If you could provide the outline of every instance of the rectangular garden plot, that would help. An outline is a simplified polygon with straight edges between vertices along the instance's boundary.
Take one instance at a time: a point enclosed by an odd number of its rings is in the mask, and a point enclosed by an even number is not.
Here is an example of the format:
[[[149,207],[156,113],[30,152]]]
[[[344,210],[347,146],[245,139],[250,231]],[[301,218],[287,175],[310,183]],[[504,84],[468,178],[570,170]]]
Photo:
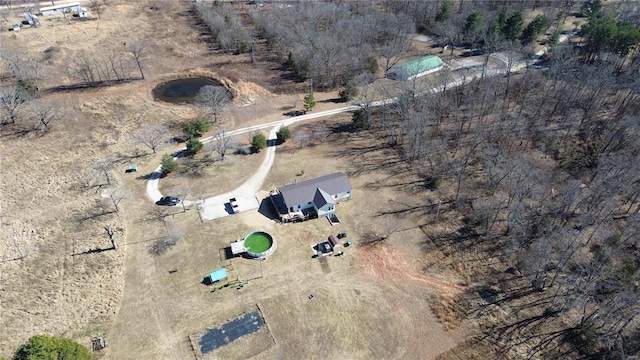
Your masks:
[[[252,311],[229,321],[217,327],[192,337],[193,344],[199,359],[245,358],[249,358],[269,349],[274,342],[269,332],[259,311]]]

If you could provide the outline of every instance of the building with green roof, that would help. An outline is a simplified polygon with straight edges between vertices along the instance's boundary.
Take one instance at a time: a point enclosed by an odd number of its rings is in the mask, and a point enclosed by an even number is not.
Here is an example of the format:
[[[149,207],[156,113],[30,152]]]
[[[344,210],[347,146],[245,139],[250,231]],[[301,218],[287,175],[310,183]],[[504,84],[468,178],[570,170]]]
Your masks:
[[[396,66],[389,72],[388,77],[395,80],[404,80],[402,81],[411,80],[439,70],[444,66],[444,62],[437,56],[428,56],[413,60],[403,64]]]

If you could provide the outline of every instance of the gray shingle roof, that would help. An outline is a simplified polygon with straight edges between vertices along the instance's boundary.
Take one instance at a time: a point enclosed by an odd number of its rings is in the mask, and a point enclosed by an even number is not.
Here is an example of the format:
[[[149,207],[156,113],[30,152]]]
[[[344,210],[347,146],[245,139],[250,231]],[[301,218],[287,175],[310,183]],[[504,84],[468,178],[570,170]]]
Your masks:
[[[327,175],[301,182],[295,184],[291,184],[283,186],[278,189],[282,196],[287,207],[290,207],[305,203],[314,201],[314,197],[317,189],[321,189],[330,195],[333,195],[351,190],[352,188],[346,175],[341,172],[331,174]]]
[[[314,205],[318,208],[320,208],[327,204],[335,204],[335,202],[330,194],[319,188],[318,188],[313,199]]]

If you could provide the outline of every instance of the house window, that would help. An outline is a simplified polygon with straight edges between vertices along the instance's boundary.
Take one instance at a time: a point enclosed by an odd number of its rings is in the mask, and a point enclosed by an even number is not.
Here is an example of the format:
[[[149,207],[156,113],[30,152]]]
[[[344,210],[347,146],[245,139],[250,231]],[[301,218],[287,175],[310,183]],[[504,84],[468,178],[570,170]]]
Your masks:
[[[308,205],[311,205],[311,202],[308,202]]]
[[[335,208],[333,207],[329,207],[329,211],[333,210]]]
[[[297,208],[300,209],[301,207],[302,206],[298,205]]]
[[[291,208],[290,206],[290,211],[293,212],[294,211],[292,206]]]

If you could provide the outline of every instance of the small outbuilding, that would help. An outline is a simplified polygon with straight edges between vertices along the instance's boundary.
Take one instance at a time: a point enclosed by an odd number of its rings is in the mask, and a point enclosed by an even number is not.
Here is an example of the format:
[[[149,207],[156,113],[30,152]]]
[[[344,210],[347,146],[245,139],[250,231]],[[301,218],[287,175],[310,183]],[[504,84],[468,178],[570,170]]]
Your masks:
[[[227,274],[226,269],[222,268],[220,269],[215,271],[211,273],[210,273],[209,277],[210,281],[211,284],[227,279]]]
[[[247,250],[244,244],[244,239],[243,239],[230,243],[231,251],[234,256],[242,254],[247,252]]]
[[[390,79],[404,81],[410,80],[441,70],[445,64],[438,56],[427,56],[413,60],[403,64],[395,66],[387,75]]]
[[[311,246],[315,256],[326,256],[334,253],[335,249],[341,245],[337,237],[333,235],[331,235],[324,241]]]

